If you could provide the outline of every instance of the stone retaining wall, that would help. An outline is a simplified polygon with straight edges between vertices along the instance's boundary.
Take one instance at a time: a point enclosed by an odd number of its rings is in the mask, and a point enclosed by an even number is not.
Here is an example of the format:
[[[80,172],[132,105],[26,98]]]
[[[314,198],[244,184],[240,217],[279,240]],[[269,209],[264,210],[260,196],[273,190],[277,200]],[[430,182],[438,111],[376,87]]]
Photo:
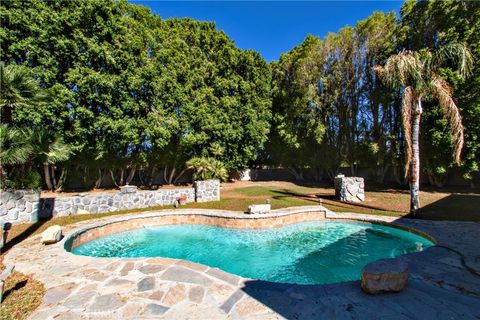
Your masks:
[[[44,200],[40,217],[45,218],[51,216],[67,216],[77,214],[108,212],[158,206],[172,205],[181,195],[185,195],[187,199],[187,203],[195,201],[195,192],[194,188],[184,188],[180,189],[141,190],[124,192],[123,190],[116,193],[108,194],[90,194],[86,193],[67,197],[58,197]]]
[[[195,195],[195,202],[203,202],[216,201],[220,200],[220,180],[206,180],[204,181],[194,181]]]
[[[8,222],[13,223],[19,223],[29,221],[38,221],[40,198],[40,191],[36,190],[0,190],[0,223]]]
[[[19,223],[37,221],[39,217],[44,218],[81,214],[111,212],[125,210],[161,206],[173,205],[182,195],[186,195],[186,203],[198,201],[197,202],[215,201],[220,199],[220,183],[218,180],[194,181],[194,187],[186,188],[151,190],[138,190],[132,186],[127,186],[115,193],[86,193],[69,196],[62,196],[40,199],[40,193],[36,192],[20,190],[8,191],[2,191],[0,194],[0,222]]]

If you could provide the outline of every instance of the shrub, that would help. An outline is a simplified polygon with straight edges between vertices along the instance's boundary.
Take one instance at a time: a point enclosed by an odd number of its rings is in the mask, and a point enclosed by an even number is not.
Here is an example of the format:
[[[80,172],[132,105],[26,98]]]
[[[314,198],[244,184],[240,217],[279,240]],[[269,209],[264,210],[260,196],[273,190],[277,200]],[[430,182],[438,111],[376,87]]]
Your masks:
[[[208,157],[195,157],[190,159],[187,163],[187,168],[193,170],[193,176],[194,180],[200,180],[219,179],[222,181],[226,181],[228,177],[227,171],[223,163],[216,159]]]

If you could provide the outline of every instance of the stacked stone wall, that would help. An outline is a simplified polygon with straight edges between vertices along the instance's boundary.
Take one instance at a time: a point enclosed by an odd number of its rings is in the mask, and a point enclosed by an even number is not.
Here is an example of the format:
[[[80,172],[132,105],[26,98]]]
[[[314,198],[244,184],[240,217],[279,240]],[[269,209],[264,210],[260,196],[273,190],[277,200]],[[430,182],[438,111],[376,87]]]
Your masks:
[[[122,187],[120,191],[113,193],[83,193],[70,196],[60,196],[49,198],[40,198],[40,192],[24,190],[0,191],[0,223],[19,223],[36,221],[40,218],[46,218],[81,214],[100,213],[143,208],[174,205],[180,197],[186,196],[185,203],[215,201],[220,199],[220,182],[217,180],[195,181],[194,186],[189,188],[185,188],[150,190],[138,190],[133,186]]]
[[[0,222],[20,223],[23,222],[34,222],[38,220],[40,199],[40,191],[36,190],[0,190]]]
[[[196,198],[195,199],[196,202],[203,202],[216,201],[220,200],[220,180],[206,180],[204,181],[195,181],[194,186]]]

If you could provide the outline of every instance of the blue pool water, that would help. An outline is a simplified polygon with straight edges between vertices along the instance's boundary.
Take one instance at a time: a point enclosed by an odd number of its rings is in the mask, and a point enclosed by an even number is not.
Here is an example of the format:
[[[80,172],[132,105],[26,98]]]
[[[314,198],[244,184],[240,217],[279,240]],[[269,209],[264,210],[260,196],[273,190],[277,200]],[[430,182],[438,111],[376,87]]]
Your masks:
[[[199,225],[174,225],[145,228],[106,236],[77,247],[71,251],[75,254],[102,257],[168,257],[188,260],[219,268],[225,271],[245,277],[276,282],[304,284],[314,284],[329,283],[359,279],[362,267],[369,262],[382,258],[392,258],[402,254],[420,251],[432,245],[430,241],[418,235],[395,228],[374,224],[342,222],[314,222],[291,225],[280,228],[257,230],[245,230]]]

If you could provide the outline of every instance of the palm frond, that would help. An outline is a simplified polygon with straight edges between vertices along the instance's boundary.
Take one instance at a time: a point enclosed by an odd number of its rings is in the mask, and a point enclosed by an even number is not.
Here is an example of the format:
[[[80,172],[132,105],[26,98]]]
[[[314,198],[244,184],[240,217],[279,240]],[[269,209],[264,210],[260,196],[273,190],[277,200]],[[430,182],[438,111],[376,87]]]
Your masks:
[[[7,106],[11,108],[26,107],[34,105],[42,101],[46,98],[42,93],[35,78],[32,77],[31,70],[24,66],[13,64],[6,66],[2,62],[0,65],[0,109],[1,109]]]
[[[0,124],[0,163],[3,165],[17,165],[25,163],[28,161],[32,153],[33,148],[29,142],[29,135],[27,131],[11,127],[6,124]]]
[[[406,154],[405,171],[405,176],[407,175],[413,153],[412,144],[412,132],[411,128],[412,124],[412,108],[414,96],[414,91],[413,87],[409,86],[405,88],[402,97],[402,123],[404,131],[406,146],[405,150]]]
[[[424,67],[417,53],[408,50],[404,50],[390,57],[389,57],[383,67],[379,66],[373,67],[386,84],[392,87],[404,87],[408,85],[413,81],[417,81],[421,80]]]
[[[433,63],[434,67],[438,67],[442,65],[447,62],[450,62],[455,64],[462,77],[465,78],[469,76],[472,72],[473,64],[473,59],[472,54],[468,48],[468,47],[463,44],[457,43],[453,43],[447,46],[443,46],[437,50],[435,52],[433,56]]]
[[[432,93],[438,100],[444,116],[449,123],[451,132],[453,138],[454,150],[454,158],[456,163],[460,165],[461,158],[461,154],[464,142],[464,128],[462,123],[462,119],[458,108],[452,97],[452,90],[448,83],[443,79],[439,77],[435,77],[432,82]]]

